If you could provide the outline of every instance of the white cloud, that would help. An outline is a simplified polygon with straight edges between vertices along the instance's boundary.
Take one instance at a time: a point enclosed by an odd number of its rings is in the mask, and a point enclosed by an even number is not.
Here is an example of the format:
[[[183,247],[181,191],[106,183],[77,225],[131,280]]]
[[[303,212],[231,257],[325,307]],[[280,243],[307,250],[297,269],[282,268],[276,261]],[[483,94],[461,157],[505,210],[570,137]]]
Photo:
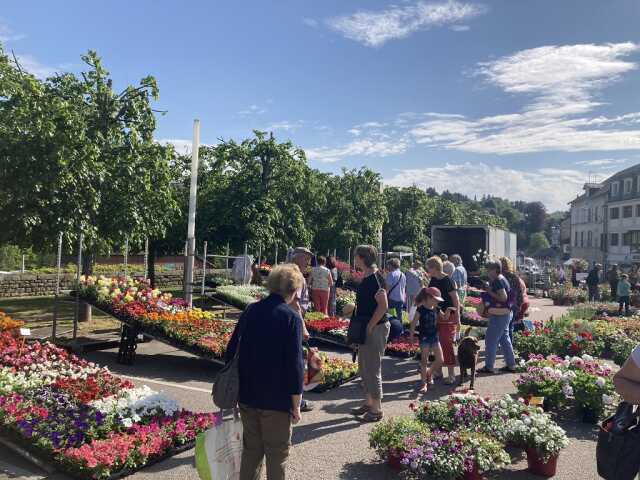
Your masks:
[[[468,31],[470,30],[470,26],[466,25],[454,25],[449,28],[452,30],[458,32],[463,32]]]
[[[359,136],[361,134],[361,130],[357,128],[353,128],[348,130],[348,133],[350,133],[355,136]]]
[[[383,157],[401,154],[407,150],[408,144],[403,141],[378,141],[370,139],[357,139],[343,146],[335,148],[325,147],[306,149],[306,154],[309,159],[325,163],[331,163],[339,161],[345,157],[358,156],[373,157]]]
[[[0,23],[0,42],[4,43],[21,40],[26,37],[24,34],[20,34],[13,32],[5,23]]]
[[[236,112],[240,115],[257,115],[265,113],[267,111],[266,109],[255,104],[251,105],[245,109]]]
[[[353,14],[330,19],[326,22],[331,28],[348,38],[372,47],[378,47],[390,40],[404,38],[417,31],[424,30],[437,26],[452,24],[472,18],[485,12],[486,8],[480,4],[463,3],[456,0],[451,0],[443,3],[428,3],[420,1],[409,5],[400,6],[396,5],[382,11],[360,11]]]
[[[308,18],[306,17],[302,20],[304,24],[310,27],[314,28],[318,27],[319,24],[318,21],[312,18]]]
[[[56,66],[48,66],[41,63],[34,57],[32,55],[24,54],[16,54],[16,57],[21,68],[26,71],[32,74],[39,79],[44,79],[53,75],[58,72],[65,70],[65,69],[62,65]]]
[[[416,185],[423,188],[432,187],[439,191],[447,190],[461,193],[473,198],[473,196],[494,195],[512,200],[533,201],[542,201],[551,211],[568,209],[567,203],[580,193],[587,176],[584,172],[572,169],[560,169],[544,168],[524,171],[488,165],[484,163],[467,163],[458,164],[447,164],[443,166],[400,170],[392,177],[385,179],[385,184],[395,186],[405,186]]]
[[[509,154],[555,150],[574,152],[583,151],[640,150],[640,131],[632,127],[640,121],[640,111],[610,118],[602,116],[591,117],[587,115],[602,104],[593,98],[599,90],[617,80],[624,74],[637,69],[638,64],[625,59],[640,50],[640,45],[628,43],[598,45],[548,46],[522,51],[489,63],[481,64],[478,73],[506,92],[527,96],[529,102],[518,112],[472,119],[455,116],[446,117],[439,113],[434,119],[416,124],[410,131],[416,142],[431,146],[477,153]]]
[[[362,124],[358,125],[356,125],[356,128],[381,128],[387,125],[384,123],[373,121],[369,121],[371,122],[366,122]]]
[[[292,121],[284,121],[276,122],[270,125],[260,129],[266,131],[275,131],[279,130],[288,131],[292,131],[297,129],[303,126],[304,122],[302,120]]]
[[[628,159],[612,159],[606,158],[608,159],[604,159],[584,160],[575,162],[576,165],[592,166],[605,167],[610,165],[614,165],[621,164],[628,162]]]
[[[177,153],[182,154],[189,154],[192,150],[192,144],[193,146],[192,140],[182,139],[159,139],[158,143],[165,145],[169,144],[173,145]]]

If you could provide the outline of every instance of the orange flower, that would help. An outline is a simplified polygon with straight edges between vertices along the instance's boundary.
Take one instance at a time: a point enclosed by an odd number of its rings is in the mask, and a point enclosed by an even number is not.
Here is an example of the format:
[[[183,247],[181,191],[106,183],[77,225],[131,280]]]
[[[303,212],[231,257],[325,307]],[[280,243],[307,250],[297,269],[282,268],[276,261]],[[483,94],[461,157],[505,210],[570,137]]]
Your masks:
[[[10,317],[3,312],[0,311],[0,331],[10,330],[19,328],[24,326],[24,322],[19,320],[15,320]]]

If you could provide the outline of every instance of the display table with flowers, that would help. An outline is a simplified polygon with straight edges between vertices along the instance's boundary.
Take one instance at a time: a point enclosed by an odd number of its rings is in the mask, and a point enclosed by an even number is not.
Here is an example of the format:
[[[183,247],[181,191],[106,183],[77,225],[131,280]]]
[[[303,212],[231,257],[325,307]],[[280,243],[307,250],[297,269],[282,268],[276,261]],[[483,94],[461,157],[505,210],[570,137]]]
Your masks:
[[[412,416],[399,417],[386,420],[375,426],[370,433],[370,444],[381,458],[397,468],[406,470],[406,478],[422,479],[427,478],[452,480],[483,478],[484,474],[507,467],[511,460],[505,446],[525,449],[531,460],[531,470],[535,473],[540,473],[540,466],[552,468],[559,452],[569,444],[565,433],[551,418],[540,409],[508,396],[491,399],[469,394],[454,394],[442,399],[409,406],[414,412]]]
[[[243,311],[249,305],[267,296],[268,294],[268,290],[262,286],[252,285],[223,285],[225,286],[220,286],[211,294],[214,298]]]
[[[136,388],[131,382],[111,374],[107,369],[80,359],[49,343],[27,343],[13,330],[0,333],[0,435],[25,449],[41,461],[76,478],[85,479],[99,479],[114,478],[131,473],[193,446],[196,436],[219,422],[218,416],[211,413],[194,413],[181,409],[175,400],[146,386]]]
[[[220,319],[216,314],[196,308],[188,308],[183,300],[156,289],[151,289],[146,282],[128,278],[82,277],[79,287],[79,294],[82,299],[123,322],[123,330],[118,358],[119,362],[129,364],[133,363],[138,335],[142,334],[198,356],[220,363],[226,351],[226,347],[235,327],[235,322]]]
[[[463,310],[461,317],[461,324],[478,327],[488,327],[488,320],[480,315],[477,311],[478,307],[482,301],[480,297],[467,296],[464,303]]]

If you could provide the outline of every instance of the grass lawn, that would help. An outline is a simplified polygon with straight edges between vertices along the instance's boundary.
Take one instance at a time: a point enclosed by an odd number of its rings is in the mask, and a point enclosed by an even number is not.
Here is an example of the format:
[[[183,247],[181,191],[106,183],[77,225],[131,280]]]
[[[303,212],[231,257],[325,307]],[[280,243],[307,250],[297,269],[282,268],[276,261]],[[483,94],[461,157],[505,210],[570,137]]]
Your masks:
[[[21,297],[17,298],[0,298],[0,309],[15,319],[25,321],[27,327],[32,329],[34,337],[44,337],[50,335],[53,323],[54,313],[54,297]],[[93,308],[92,313],[92,321],[87,323],[79,323],[79,335],[86,336],[93,334],[100,334],[118,330],[121,323]],[[75,305],[72,301],[60,301],[58,305],[58,322],[57,331],[59,336],[71,337],[70,333],[62,335],[67,331],[72,330]]]

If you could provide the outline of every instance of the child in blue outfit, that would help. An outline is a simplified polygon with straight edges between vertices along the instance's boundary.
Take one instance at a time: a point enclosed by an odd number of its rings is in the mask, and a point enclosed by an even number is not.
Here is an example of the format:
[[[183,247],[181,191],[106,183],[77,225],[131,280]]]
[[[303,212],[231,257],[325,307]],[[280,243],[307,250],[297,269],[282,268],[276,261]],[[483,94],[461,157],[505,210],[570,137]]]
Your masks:
[[[422,288],[416,297],[415,301],[418,306],[416,313],[411,321],[410,330],[410,334],[411,342],[414,342],[416,327],[419,325],[418,336],[421,353],[421,374],[422,386],[419,393],[426,393],[428,389],[428,385],[433,383],[433,377],[432,372],[437,371],[443,365],[443,354],[441,346],[439,342],[437,325],[442,313],[438,307],[438,303],[443,301],[440,290],[434,287]],[[428,360],[430,354],[434,355],[435,359],[430,368],[427,368]]]

